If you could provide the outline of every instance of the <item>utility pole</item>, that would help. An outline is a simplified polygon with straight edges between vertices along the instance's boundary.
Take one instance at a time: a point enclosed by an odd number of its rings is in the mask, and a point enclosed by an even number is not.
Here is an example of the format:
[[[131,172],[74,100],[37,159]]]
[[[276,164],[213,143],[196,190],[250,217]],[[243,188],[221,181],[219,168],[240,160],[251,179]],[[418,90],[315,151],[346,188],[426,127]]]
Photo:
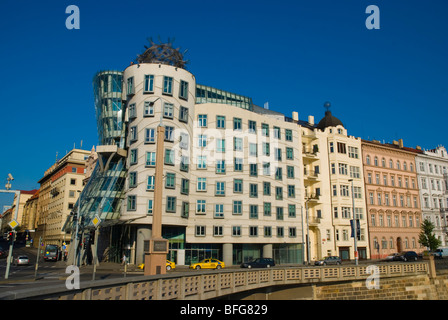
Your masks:
[[[357,239],[357,228],[358,224],[355,213],[355,209],[354,192],[353,179],[349,179],[349,182],[351,182],[351,187],[352,205],[352,209],[353,213],[352,214],[353,220],[352,227],[353,225],[354,244],[354,251],[355,265],[358,265],[358,258]]]

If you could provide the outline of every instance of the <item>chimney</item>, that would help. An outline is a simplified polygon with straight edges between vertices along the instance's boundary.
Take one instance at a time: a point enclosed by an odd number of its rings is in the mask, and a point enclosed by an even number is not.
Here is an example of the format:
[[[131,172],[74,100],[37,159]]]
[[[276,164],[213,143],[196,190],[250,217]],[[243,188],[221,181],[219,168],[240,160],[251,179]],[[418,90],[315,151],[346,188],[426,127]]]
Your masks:
[[[308,117],[308,121],[310,125],[314,125],[314,116],[310,115]]]
[[[399,139],[399,148],[403,148],[403,139]]]
[[[292,118],[294,121],[298,121],[299,119],[298,112],[294,111],[292,113]]]

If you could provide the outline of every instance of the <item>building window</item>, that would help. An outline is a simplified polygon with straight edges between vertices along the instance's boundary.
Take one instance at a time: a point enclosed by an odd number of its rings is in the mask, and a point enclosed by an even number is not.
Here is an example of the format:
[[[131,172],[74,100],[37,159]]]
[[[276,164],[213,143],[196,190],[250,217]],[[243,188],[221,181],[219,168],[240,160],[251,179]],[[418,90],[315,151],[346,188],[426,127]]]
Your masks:
[[[269,126],[268,124],[264,124],[264,123],[260,126],[262,126],[262,136],[264,136],[269,137]]]
[[[132,119],[136,117],[137,116],[136,111],[135,103],[131,104],[129,106],[129,118]]]
[[[226,172],[225,160],[217,160],[216,163],[216,173],[218,174],[222,174]]]
[[[243,149],[243,140],[244,139],[235,137],[234,140],[234,151],[242,151]]]
[[[287,141],[291,141],[293,140],[292,135],[292,130],[289,129],[285,129],[285,140]]]
[[[358,149],[357,147],[353,147],[349,146],[348,149],[348,154],[350,158],[354,158],[357,159],[359,158],[359,154]]]
[[[181,216],[184,218],[188,218],[189,216],[189,203],[187,202],[182,202],[182,209]]]
[[[234,130],[238,130],[241,131],[242,129],[242,119],[240,118],[233,118],[233,128]]]
[[[127,79],[127,94],[129,95],[134,94],[134,80],[133,82],[134,78],[132,77],[131,77]]]
[[[289,160],[294,160],[293,149],[294,148],[291,148],[287,147],[286,150],[286,159]]]
[[[241,236],[241,226],[232,226],[232,236],[239,236],[237,237]]]
[[[198,116],[198,127],[207,127],[207,115],[201,114],[199,115]]]
[[[279,220],[283,220],[284,218],[284,216],[283,207],[276,207],[276,219]]]
[[[271,209],[272,207],[270,202],[264,202],[263,205],[263,212],[264,216],[271,216]]]
[[[203,178],[199,177],[197,181],[197,191],[206,191],[206,178],[202,177]]]
[[[166,173],[165,186],[165,188],[174,189],[175,189],[175,173]]]
[[[131,143],[137,140],[137,126],[134,126],[130,127],[130,141]]]
[[[258,226],[249,226],[249,236],[253,237],[257,237],[258,235]]]
[[[251,120],[249,120],[248,125],[248,129],[249,133],[256,133],[256,122]]]
[[[223,209],[224,205],[222,204],[215,204],[215,207],[214,218],[222,218],[220,219],[224,218],[224,207]]]
[[[182,178],[181,181],[181,194],[185,194],[188,195],[189,193],[189,180],[184,178]]]
[[[221,226],[215,226],[213,227],[214,233],[213,235],[216,236],[223,236],[223,227]]]
[[[224,196],[225,194],[225,182],[216,182],[216,186],[215,195],[220,196]]]
[[[163,94],[172,95],[172,88],[173,78],[171,77],[164,76],[163,81]]]
[[[249,185],[250,187],[250,197],[258,197],[258,184],[251,184]]]
[[[195,236],[197,236],[204,237],[206,234],[206,226],[196,226],[195,229]]]
[[[239,171],[237,172],[243,171],[243,159],[241,158],[234,158],[234,171]]]
[[[250,209],[249,212],[249,218],[252,219],[258,219],[258,205],[250,205],[249,208]]]
[[[264,229],[264,236],[267,237],[271,237],[272,235],[272,227],[270,226],[265,226]]]
[[[277,227],[277,237],[284,237],[284,227]]]
[[[179,98],[186,100],[188,100],[188,82],[181,80],[180,83],[179,94]]]
[[[164,106],[164,112],[163,116],[164,118],[173,119],[174,105],[170,103],[166,103],[165,101]]]
[[[254,176],[254,177],[258,176],[257,168],[257,164],[255,163],[256,164],[251,163],[250,165],[249,163],[250,169],[250,173],[249,171],[250,176]]]
[[[296,216],[296,205],[292,204],[289,204],[288,207],[288,217],[291,218],[295,218]]]
[[[146,117],[150,116],[154,116],[154,106],[152,102],[146,101],[144,103],[144,111],[143,116]]]
[[[164,163],[168,165],[174,165],[174,157],[175,155],[174,150],[169,149],[165,149],[165,159]]]
[[[155,187],[155,176],[148,176],[147,179],[147,185],[146,190],[151,191],[153,191]]]
[[[206,156],[198,156],[197,159],[197,169],[206,169],[207,167],[207,163]]]
[[[296,228],[294,227],[290,227],[288,228],[289,230],[289,237],[295,237],[297,236],[296,232]]]
[[[188,172],[189,168],[189,158],[186,156],[181,156],[180,166],[180,170],[186,172]]]
[[[216,152],[224,153],[225,151],[225,139],[216,139],[216,144],[217,144],[216,148]]]
[[[225,116],[221,116],[219,114],[217,117],[217,121],[216,128],[225,129]]]
[[[287,178],[294,179],[295,174],[294,173],[294,167],[292,166],[287,166]]]
[[[293,185],[288,185],[288,197],[291,198],[295,198],[295,186]]]
[[[153,213],[153,201],[154,200],[150,199],[148,201],[148,206],[147,215],[152,215]]]
[[[243,180],[241,179],[234,179],[234,193],[242,193],[243,191]]]
[[[269,195],[267,196],[271,195],[271,183],[269,182],[263,182],[263,195]]]
[[[188,123],[188,108],[183,106],[180,106],[179,115],[179,121],[186,123]]]
[[[273,135],[275,139],[281,139],[281,134],[280,129],[279,127],[275,127],[274,125],[273,130]]]
[[[144,78],[144,92],[146,93],[150,92],[154,92],[154,75],[145,75]]]
[[[127,200],[127,210],[130,211],[135,211],[136,209],[136,195],[128,195]]]
[[[174,127],[170,126],[165,126],[165,141],[172,142],[174,142]]]
[[[234,200],[233,203],[233,214],[237,215],[241,215],[242,213],[242,201],[240,200]]]
[[[206,200],[197,200],[196,211],[196,213],[201,214],[205,214],[206,212]]]
[[[283,188],[281,187],[275,187],[276,195],[276,200],[283,200]]]
[[[145,131],[145,143],[155,143],[155,129],[153,128],[146,128]]]
[[[338,153],[341,153],[346,154],[346,145],[345,143],[337,142],[337,147]]]
[[[137,186],[137,172],[129,172],[129,188],[132,188]]]
[[[130,164],[133,165],[131,164],[136,164],[138,160],[138,152],[137,154],[138,149],[131,149],[130,154]]]

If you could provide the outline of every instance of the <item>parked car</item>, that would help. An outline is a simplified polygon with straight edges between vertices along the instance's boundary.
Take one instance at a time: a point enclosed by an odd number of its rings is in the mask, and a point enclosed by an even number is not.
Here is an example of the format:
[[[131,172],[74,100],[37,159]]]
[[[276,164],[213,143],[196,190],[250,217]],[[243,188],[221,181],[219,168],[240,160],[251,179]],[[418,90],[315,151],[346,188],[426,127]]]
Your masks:
[[[220,269],[225,267],[225,263],[217,259],[212,259],[208,258],[210,259],[205,259],[197,263],[193,263],[188,267],[191,269],[198,269],[196,270],[203,269]]]
[[[433,253],[434,257],[437,258],[442,259],[444,257],[448,256],[448,248],[438,248],[440,249],[436,249]]]
[[[401,255],[398,253],[393,253],[389,255],[384,259],[387,261],[395,261],[400,260],[399,256]]]
[[[418,254],[416,252],[412,251],[408,251],[400,253],[397,260],[405,261],[417,261],[418,259]]]
[[[29,265],[30,261],[28,257],[29,256],[20,256],[16,258],[14,262],[15,265]]]
[[[166,261],[166,270],[168,271],[174,269],[175,269],[176,266],[174,262],[167,260]],[[143,270],[145,265],[144,263],[140,263],[142,264],[138,265],[138,268]]]
[[[328,256],[321,260],[315,261],[315,265],[326,265],[331,264],[340,265],[342,262],[341,258],[337,256]]]
[[[241,264],[241,267],[244,268],[268,268],[276,265],[274,259],[270,258],[258,258],[254,260],[249,262],[245,262]]]

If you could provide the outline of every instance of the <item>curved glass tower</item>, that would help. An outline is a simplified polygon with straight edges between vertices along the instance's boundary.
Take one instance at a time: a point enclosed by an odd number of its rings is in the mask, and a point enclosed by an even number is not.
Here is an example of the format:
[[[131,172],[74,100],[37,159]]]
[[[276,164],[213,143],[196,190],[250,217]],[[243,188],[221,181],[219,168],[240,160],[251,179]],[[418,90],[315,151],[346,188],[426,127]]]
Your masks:
[[[75,206],[74,211],[75,216],[79,213],[79,233],[83,234],[86,229],[93,227],[91,221],[97,214],[102,221],[102,226],[112,225],[119,220],[122,201],[125,197],[124,186],[126,178],[126,153],[125,149],[126,129],[124,121],[124,106],[121,99],[122,91],[122,71],[101,71],[94,76],[93,83],[96,119],[97,121],[99,145],[97,146],[98,160],[89,181],[83,190]],[[75,230],[76,222],[72,221],[71,230]],[[115,258],[112,250],[109,255],[110,260]],[[112,249],[113,245],[111,243],[108,248]]]

